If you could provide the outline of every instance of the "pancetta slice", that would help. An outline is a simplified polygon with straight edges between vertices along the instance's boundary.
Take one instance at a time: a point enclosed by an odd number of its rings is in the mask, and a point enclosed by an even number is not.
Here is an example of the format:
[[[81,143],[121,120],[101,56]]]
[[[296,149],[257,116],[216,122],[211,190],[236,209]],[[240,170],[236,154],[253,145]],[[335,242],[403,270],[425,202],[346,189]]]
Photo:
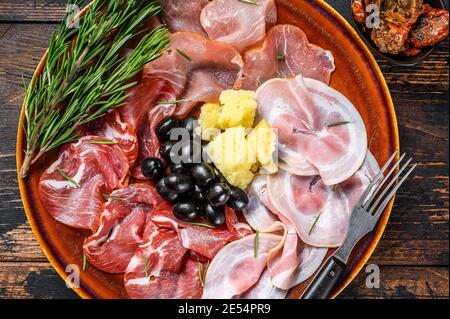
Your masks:
[[[134,184],[125,188],[114,191],[108,198],[108,200],[104,205],[100,216],[98,228],[94,234],[87,238],[83,246],[84,252],[90,264],[103,271],[110,273],[124,273],[136,249],[142,242],[143,231],[150,213],[162,200],[156,191],[154,187],[146,184]]]
[[[296,232],[294,225],[271,205],[267,192],[267,185],[265,176],[260,175],[254,179],[249,190],[249,205],[245,211],[245,216],[251,225],[257,229],[272,230],[276,227],[282,228],[284,233],[282,244],[274,248],[268,255],[268,267],[272,284],[278,288],[287,290],[299,284],[311,276],[318,268],[321,264],[327,252],[328,249],[312,247],[303,243]]]
[[[191,32],[178,32],[172,35],[169,49],[165,51],[161,57],[149,63],[144,67],[143,76],[143,81],[152,80],[164,80],[173,90],[174,94],[179,101],[175,114],[180,117],[185,117],[198,102],[213,102],[217,101],[222,90],[232,88],[235,82],[241,75],[243,64],[243,60],[239,53],[230,45],[216,41],[210,40],[199,34]]]
[[[294,225],[301,239],[309,245],[317,247],[336,247],[341,245],[345,239],[347,233],[351,211],[361,195],[376,175],[379,169],[377,162],[369,152],[363,165],[352,177],[340,184],[332,186],[325,185],[319,176],[309,177],[292,175],[282,169],[275,175],[268,175],[267,180],[268,192],[272,205]]]
[[[331,52],[320,47],[309,43],[306,34],[298,27],[291,25],[277,25],[268,32],[265,40],[261,47],[251,49],[244,53],[244,64],[243,77],[237,81],[237,87],[242,89],[255,90],[262,84],[268,80],[275,78],[288,78],[300,75],[307,78],[311,78],[329,84],[332,72],[335,70],[334,59]]]
[[[257,283],[263,272],[266,268],[266,261],[268,252],[281,243],[282,237],[278,235],[266,233],[260,233],[251,235],[230,243],[221,250],[214,258],[209,266],[206,274],[202,298],[207,299],[229,299],[244,293]],[[256,245],[255,236],[258,236]],[[255,250],[258,251],[255,257]]]
[[[306,160],[318,173],[326,185],[333,185],[343,182],[354,174],[362,164],[367,152],[367,137],[364,123],[360,115],[351,102],[337,91],[319,81],[300,76],[290,79],[275,79],[265,82],[258,90],[256,94],[258,105],[258,117],[265,119],[277,130],[279,145],[279,159],[282,164],[282,168],[293,174],[308,176],[314,174],[314,170],[299,170],[299,159]]]
[[[75,143],[67,144],[61,148],[58,158],[41,176],[39,184],[39,193],[41,201],[47,212],[58,221],[71,227],[95,230],[102,205],[106,201],[103,194],[109,194],[115,189],[124,187],[124,183],[129,169],[128,160],[119,145],[111,145],[99,144],[106,140],[98,136],[86,136],[81,138]]]
[[[256,4],[252,4],[239,0],[214,0],[205,6],[201,14],[201,23],[209,38],[217,40],[234,46],[237,50],[241,52],[245,49],[263,40],[267,30],[272,26],[276,24],[277,18],[277,8],[274,0],[258,0]]]
[[[125,288],[130,298],[139,299],[185,299],[200,298],[202,291],[201,283],[198,272],[199,262],[195,262],[186,256],[187,251],[182,245],[177,234],[174,230],[166,228],[159,228],[150,221],[144,233],[144,242],[135,252],[128,266],[124,276]]]
[[[180,237],[183,247],[207,258],[212,259],[217,253],[221,249],[229,242],[243,237],[252,233],[252,231],[249,226],[241,223],[237,223],[231,212],[227,213],[227,223],[230,228],[222,227],[209,228],[184,222],[176,218],[172,212],[172,206],[168,203],[164,202],[158,206],[156,210],[151,215],[151,220],[159,227],[169,228],[177,231]],[[201,225],[206,222],[200,222]]]
[[[128,159],[129,165],[132,166],[137,158],[138,150],[138,139],[135,128],[129,123],[124,122],[121,117],[119,110],[114,110],[109,112],[103,117],[88,123],[79,128],[80,135],[94,135],[103,137],[110,141],[118,144]]]
[[[164,20],[168,27],[170,32],[189,31],[195,32],[201,34],[206,34],[200,22],[200,15],[203,9],[209,2],[209,0],[160,0]]]

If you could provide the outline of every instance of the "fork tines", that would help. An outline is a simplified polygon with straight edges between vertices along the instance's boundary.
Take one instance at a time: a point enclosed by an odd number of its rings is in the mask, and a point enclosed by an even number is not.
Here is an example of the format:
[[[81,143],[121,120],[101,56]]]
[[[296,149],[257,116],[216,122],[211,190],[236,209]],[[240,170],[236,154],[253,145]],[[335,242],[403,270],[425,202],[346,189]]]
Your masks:
[[[408,168],[412,161],[412,158],[408,159],[404,165],[400,167],[397,173],[393,176],[393,174],[407,155],[403,154],[397,162],[393,162],[397,155],[397,151],[392,155],[373,180],[362,196],[359,204],[371,215],[378,215],[382,213],[397,191],[411,173],[416,168],[417,164],[411,165],[405,174],[398,180],[403,172]],[[393,164],[385,176],[384,173],[391,164]],[[372,189],[375,185],[376,187],[372,192]],[[370,194],[370,198],[366,199]]]

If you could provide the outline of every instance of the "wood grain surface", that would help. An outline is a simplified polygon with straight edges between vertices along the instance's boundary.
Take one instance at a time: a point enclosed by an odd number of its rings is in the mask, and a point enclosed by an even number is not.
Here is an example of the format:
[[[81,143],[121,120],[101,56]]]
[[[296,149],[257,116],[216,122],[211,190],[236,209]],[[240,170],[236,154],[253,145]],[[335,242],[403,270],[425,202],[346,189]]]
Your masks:
[[[419,166],[414,177],[409,180],[398,195],[386,232],[368,264],[375,264],[380,267],[381,281],[379,289],[367,289],[365,283],[367,275],[363,270],[339,298],[448,298],[449,235],[449,96],[448,92],[449,78],[449,47],[448,40],[443,43],[421,64],[411,68],[394,66],[382,61],[378,61],[390,88],[397,113],[402,151],[413,155]],[[23,210],[18,187],[15,166],[15,142],[19,115],[24,93],[22,81],[28,82],[47,46],[50,35],[55,28],[65,9],[64,0],[0,0],[0,298],[77,298],[54,271],[43,254],[33,235]]]

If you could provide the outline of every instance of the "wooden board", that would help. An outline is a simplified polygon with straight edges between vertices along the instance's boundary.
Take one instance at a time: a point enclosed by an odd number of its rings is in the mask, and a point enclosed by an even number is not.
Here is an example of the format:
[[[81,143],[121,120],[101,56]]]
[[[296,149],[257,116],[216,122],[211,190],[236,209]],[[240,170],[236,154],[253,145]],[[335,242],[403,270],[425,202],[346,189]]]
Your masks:
[[[449,252],[448,229],[449,222],[448,181],[448,130],[449,126],[448,87],[448,39],[421,65],[411,68],[392,66],[382,61],[378,61],[390,87],[398,117],[402,151],[412,154],[420,164],[414,177],[407,182],[397,198],[387,230],[369,263],[374,263],[381,266],[381,288],[374,290],[365,289],[365,274],[361,273],[341,297],[346,298],[366,297],[371,298],[423,298],[448,297],[448,270]],[[0,298],[60,297],[75,296],[70,290],[65,289],[64,283],[52,270],[35,239],[27,222],[22,206],[15,173],[15,139],[20,108],[23,98],[22,75],[27,82],[47,46],[50,35],[57,25],[49,22],[58,21],[64,12],[64,0],[36,1],[3,0],[0,4],[0,204]]]

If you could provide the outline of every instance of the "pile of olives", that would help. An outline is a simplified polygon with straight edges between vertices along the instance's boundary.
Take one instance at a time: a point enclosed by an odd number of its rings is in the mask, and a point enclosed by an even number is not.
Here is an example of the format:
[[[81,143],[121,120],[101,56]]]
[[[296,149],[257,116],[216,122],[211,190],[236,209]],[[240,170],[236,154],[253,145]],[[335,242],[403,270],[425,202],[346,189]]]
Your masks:
[[[182,122],[174,116],[163,119],[157,126],[156,133],[161,143],[159,151],[160,155],[167,163],[167,168],[161,159],[154,157],[148,158],[143,161],[141,168],[143,175],[156,183],[157,192],[166,200],[174,203],[173,212],[176,217],[184,221],[190,222],[202,217],[209,223],[215,226],[225,225],[225,219],[224,206],[227,205],[236,210],[242,210],[246,208],[249,201],[246,193],[242,190],[229,184],[209,158],[203,147],[195,138],[195,118],[189,117]],[[172,130],[176,128],[185,128],[190,136],[189,142],[182,143],[176,151],[174,145],[179,142],[170,140]],[[183,155],[181,161],[175,160],[174,152]]]

